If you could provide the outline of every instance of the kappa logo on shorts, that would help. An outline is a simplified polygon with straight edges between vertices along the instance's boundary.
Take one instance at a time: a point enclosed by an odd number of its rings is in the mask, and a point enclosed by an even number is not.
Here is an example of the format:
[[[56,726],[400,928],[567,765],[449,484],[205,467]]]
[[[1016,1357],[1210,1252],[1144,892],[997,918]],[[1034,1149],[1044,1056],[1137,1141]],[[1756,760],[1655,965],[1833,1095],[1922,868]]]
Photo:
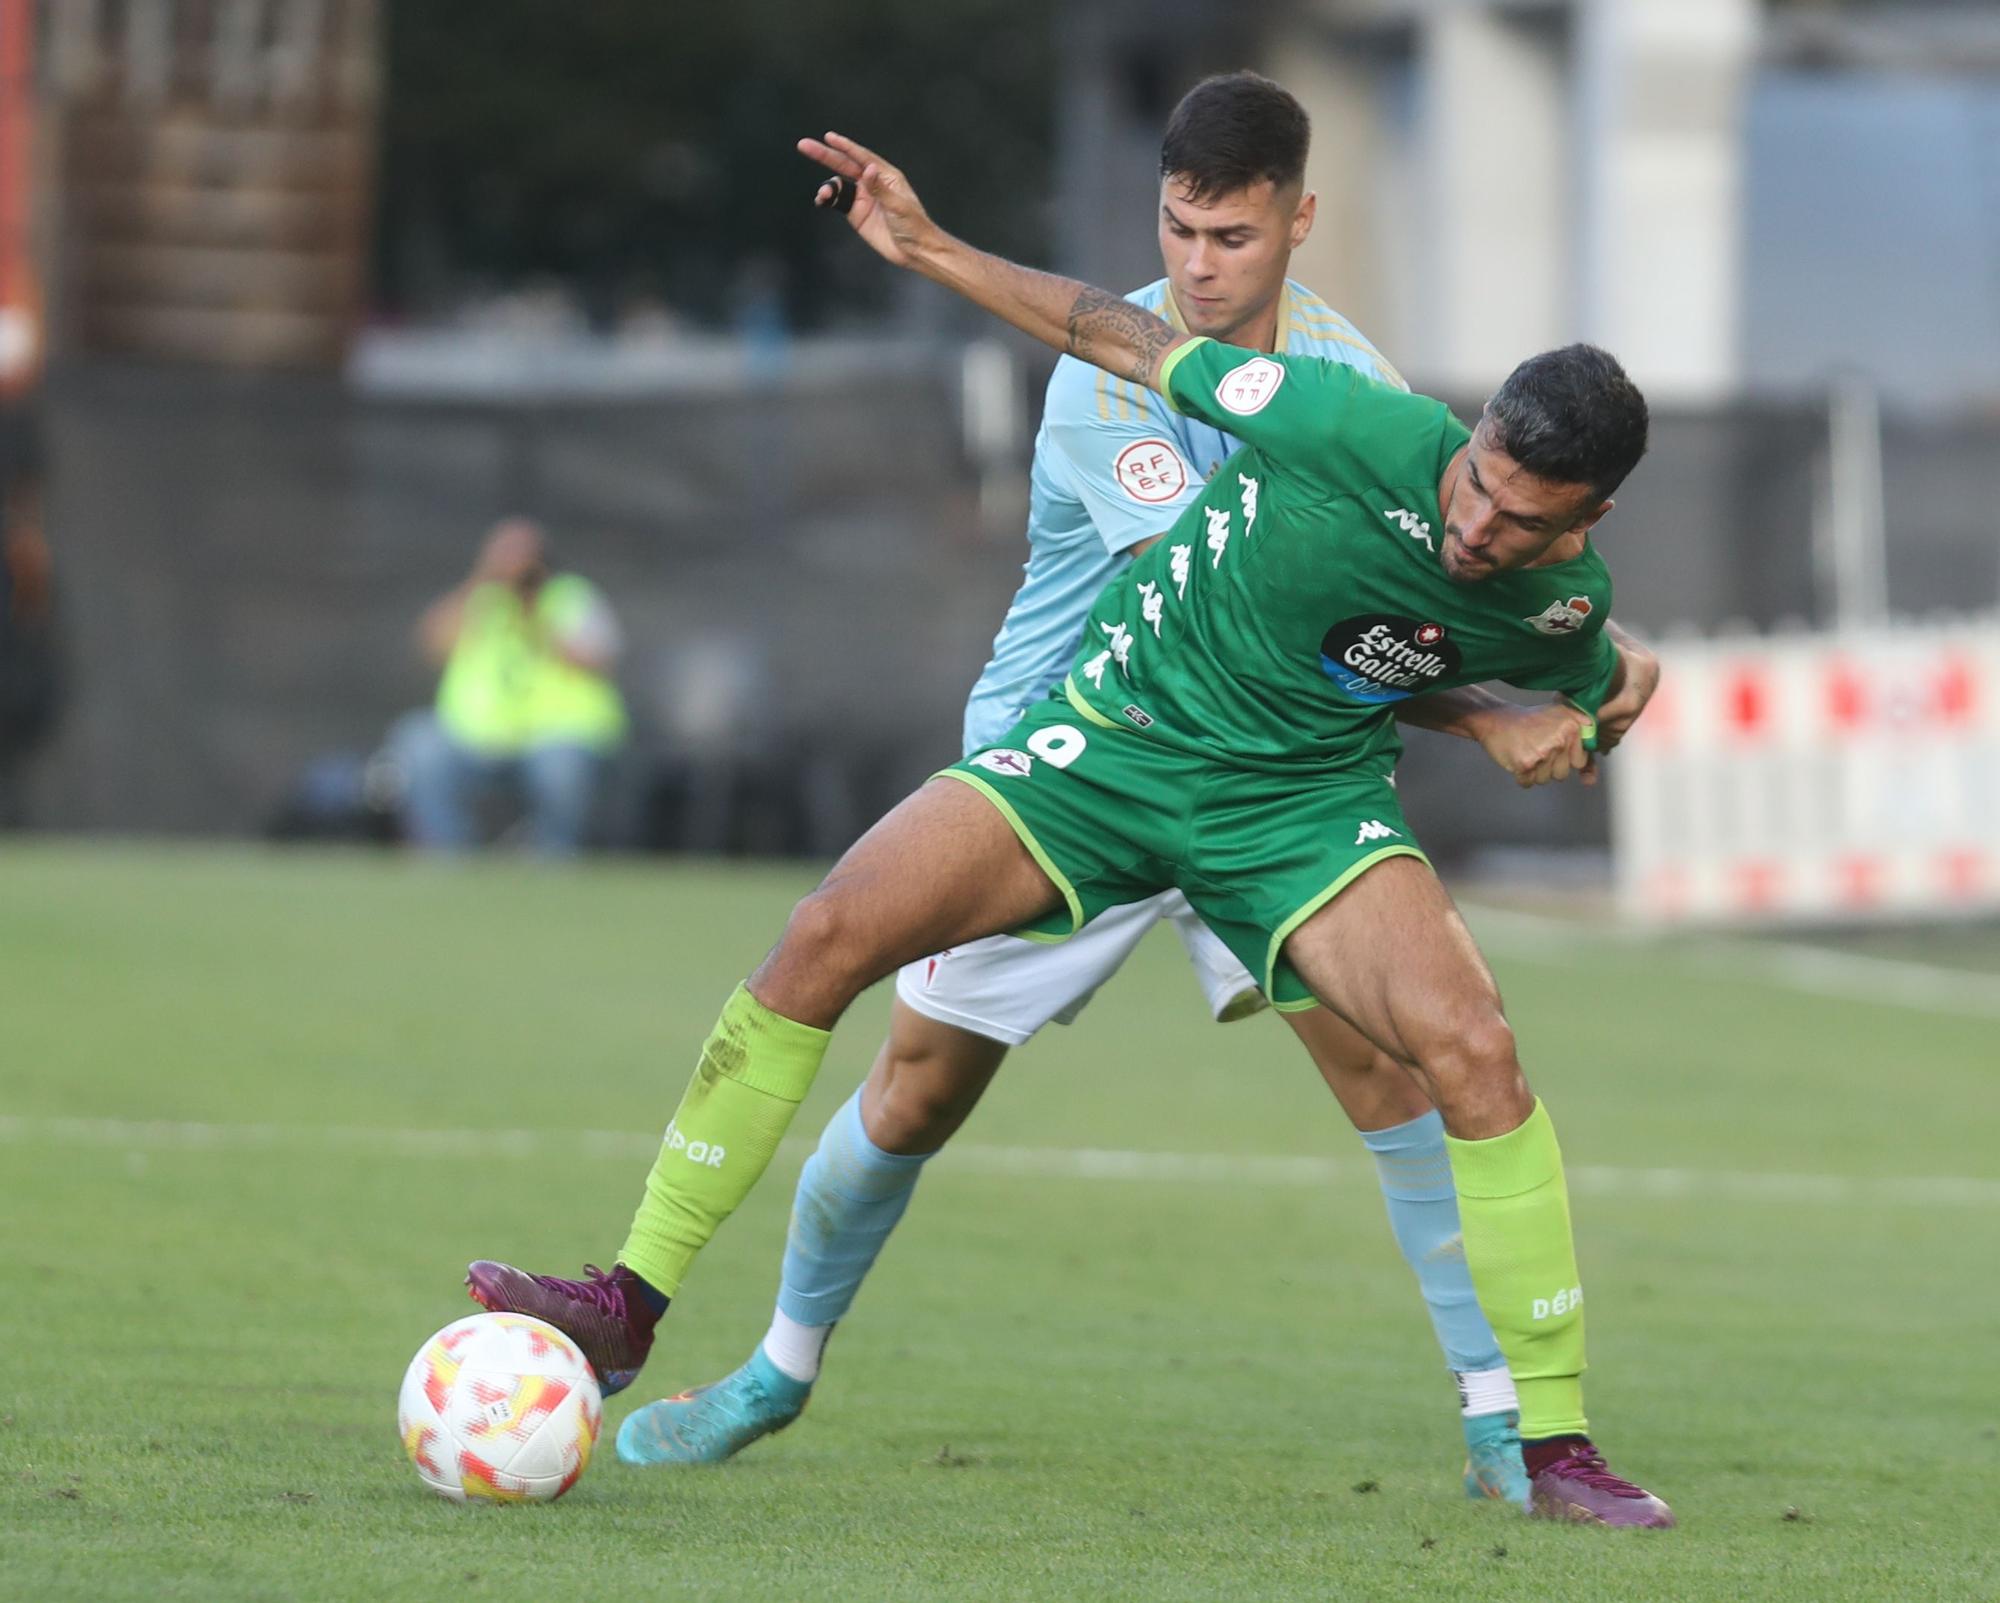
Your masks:
[[[955,949],[947,949],[930,957],[927,961],[923,984],[926,990],[932,988],[942,965],[955,955]]]
[[[1594,609],[1592,601],[1586,595],[1571,596],[1565,601],[1552,602],[1542,613],[1522,619],[1528,625],[1544,635],[1559,636],[1570,634],[1579,630]]]
[[[1259,356],[1235,368],[1222,378],[1215,390],[1216,399],[1223,408],[1238,415],[1252,415],[1262,410],[1278,391],[1285,378],[1285,367],[1267,357]]]
[[[1360,824],[1355,843],[1361,845],[1370,841],[1386,839],[1393,837],[1400,838],[1400,832],[1377,820],[1370,819]]]
[[[1004,776],[1025,777],[1031,772],[1034,760],[1028,753],[1009,748],[998,748],[977,753],[967,761],[972,765]]]
[[[1114,473],[1127,496],[1140,503],[1159,504],[1172,501],[1186,489],[1189,481],[1188,467],[1170,441],[1150,436],[1127,446],[1114,459]]]

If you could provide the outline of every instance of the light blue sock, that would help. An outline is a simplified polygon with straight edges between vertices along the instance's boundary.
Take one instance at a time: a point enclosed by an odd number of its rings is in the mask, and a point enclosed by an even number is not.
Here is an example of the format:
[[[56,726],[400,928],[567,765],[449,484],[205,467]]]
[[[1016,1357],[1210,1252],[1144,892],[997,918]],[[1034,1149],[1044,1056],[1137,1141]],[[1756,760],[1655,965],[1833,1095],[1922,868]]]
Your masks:
[[[899,1155],[882,1151],[866,1135],[860,1109],[859,1089],[831,1118],[816,1150],[802,1170],[791,1217],[777,1309],[800,1326],[830,1326],[842,1318],[907,1205],[928,1155]]]
[[[1456,1373],[1496,1369],[1505,1364],[1496,1339],[1477,1301],[1464,1253],[1456,1194],[1440,1115],[1434,1109],[1413,1121],[1361,1135],[1374,1157],[1392,1228],[1404,1256],[1415,1273],[1438,1340],[1450,1368]]]

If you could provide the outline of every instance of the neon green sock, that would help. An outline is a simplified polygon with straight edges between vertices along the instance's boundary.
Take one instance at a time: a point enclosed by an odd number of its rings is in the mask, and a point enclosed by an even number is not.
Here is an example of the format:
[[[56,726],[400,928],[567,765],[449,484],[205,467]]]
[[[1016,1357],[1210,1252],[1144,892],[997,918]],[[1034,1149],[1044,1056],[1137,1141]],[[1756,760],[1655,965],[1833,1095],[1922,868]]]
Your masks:
[[[667,1130],[619,1261],[670,1297],[677,1292],[691,1261],[759,1180],[817,1074],[831,1032],[793,1022],[767,1009],[740,985],[724,1008],[703,1049],[697,1069]]]
[[[1501,1137],[1468,1141],[1446,1136],[1458,1198],[1466,1260],[1477,1296],[1511,1370],[1520,1400],[1520,1433],[1525,1440],[1586,1431],[1580,1378],[1586,1365],[1581,1284],[1576,1265],[1562,1160],[1552,1123],[1539,1099],[1524,1124]]]

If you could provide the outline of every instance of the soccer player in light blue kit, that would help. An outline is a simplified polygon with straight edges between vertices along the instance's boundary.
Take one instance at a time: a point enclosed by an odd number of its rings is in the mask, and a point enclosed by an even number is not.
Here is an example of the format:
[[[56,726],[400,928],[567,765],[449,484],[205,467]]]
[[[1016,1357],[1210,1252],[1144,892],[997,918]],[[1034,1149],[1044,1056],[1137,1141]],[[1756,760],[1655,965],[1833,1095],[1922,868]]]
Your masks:
[[[1109,911],[1059,946],[997,935],[913,964],[900,973],[891,1035],[865,1084],[834,1116],[800,1178],[773,1327],[748,1362],[721,1382],[637,1410],[618,1433],[618,1453],[629,1463],[715,1463],[797,1418],[817,1377],[825,1344],[909,1201],[921,1168],[967,1117],[1006,1054],[1050,1021],[1071,1022],[1155,922],[1170,920],[1186,947],[1217,1020],[1241,1019],[1266,1005],[1252,977],[1175,892]],[[1034,455],[1027,572],[966,710],[965,751],[990,745],[1063,679],[1091,606],[1107,582],[1172,524],[1238,442],[1170,409],[1152,392],[1065,356],[1053,374]],[[1302,107],[1272,81],[1241,72],[1199,83],[1174,111],[1162,149],[1161,244],[1169,276],[1128,297],[1182,329],[1255,348],[1329,357],[1399,386],[1402,379],[1352,325],[1285,273],[1312,222],[1315,199],[1302,188],[1309,125]],[[1526,1502],[1513,1384],[1467,1274],[1441,1122],[1412,1078],[1327,1009],[1286,1015],[1376,1159],[1394,1233],[1415,1274],[1458,1390],[1468,1451],[1467,1494]],[[1563,706],[1523,709],[1473,690],[1406,702],[1406,721],[1475,738],[1523,785],[1563,779],[1573,770],[1578,715]],[[1637,671],[1630,709],[1606,705],[1599,739],[1616,740],[1651,688]],[[634,1309],[620,1383],[650,1349],[650,1324]],[[591,1292],[613,1295],[622,1270]]]

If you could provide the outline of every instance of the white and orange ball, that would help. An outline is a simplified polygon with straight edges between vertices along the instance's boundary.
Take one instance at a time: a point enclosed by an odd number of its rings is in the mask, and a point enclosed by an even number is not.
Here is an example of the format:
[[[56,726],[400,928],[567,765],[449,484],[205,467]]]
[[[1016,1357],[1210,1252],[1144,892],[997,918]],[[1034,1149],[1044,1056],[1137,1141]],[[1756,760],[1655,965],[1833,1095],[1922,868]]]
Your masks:
[[[587,1468],[602,1421],[602,1396],[595,1375],[573,1341],[549,1323],[514,1313],[479,1313],[447,1325],[422,1345],[406,1372],[399,1399],[398,1428],[406,1452],[425,1486],[451,1501],[550,1501],[566,1493]]]

